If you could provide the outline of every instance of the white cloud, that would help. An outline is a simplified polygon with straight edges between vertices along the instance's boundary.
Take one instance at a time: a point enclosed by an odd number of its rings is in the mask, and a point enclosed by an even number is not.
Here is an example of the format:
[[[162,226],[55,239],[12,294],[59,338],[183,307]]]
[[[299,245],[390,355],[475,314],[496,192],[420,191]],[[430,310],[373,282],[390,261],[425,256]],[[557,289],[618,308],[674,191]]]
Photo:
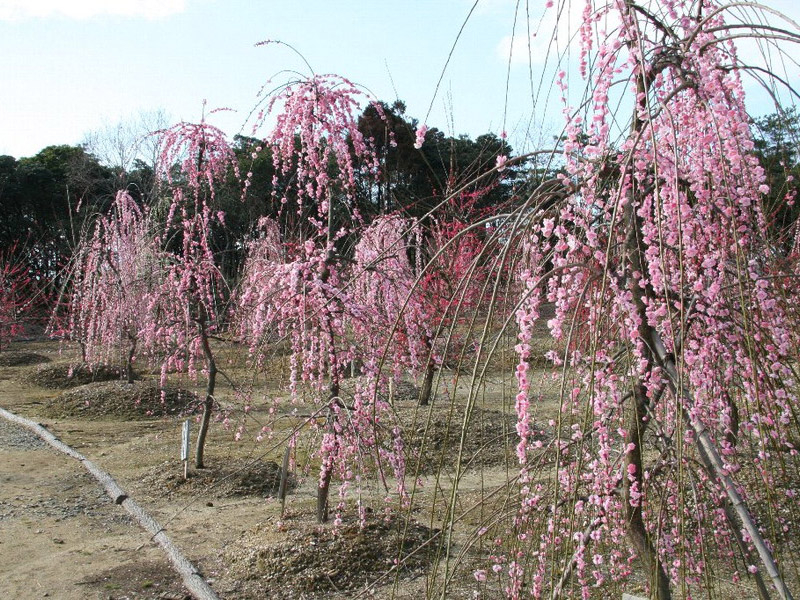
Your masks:
[[[497,56],[504,62],[510,59],[513,64],[526,64],[530,61],[531,64],[541,65],[545,63],[545,58],[542,52],[537,51],[547,44],[547,39],[540,40],[535,36],[531,36],[530,42],[525,35],[518,35],[512,36],[508,35],[503,37],[496,47]]]
[[[186,5],[186,0],[0,0],[0,20],[9,21],[15,21],[33,18],[62,17],[73,19],[86,19],[94,17],[111,15],[129,17],[138,17],[153,20],[162,18],[185,11]]]
[[[515,36],[508,35],[502,38],[496,48],[497,56],[504,61],[508,61],[510,56],[512,64],[524,64],[543,65],[557,60],[560,53],[564,52],[572,38],[576,35],[582,19],[583,2],[575,1],[559,2],[549,8],[544,8],[543,4],[530,14],[530,21],[526,25],[524,15],[517,23]]]

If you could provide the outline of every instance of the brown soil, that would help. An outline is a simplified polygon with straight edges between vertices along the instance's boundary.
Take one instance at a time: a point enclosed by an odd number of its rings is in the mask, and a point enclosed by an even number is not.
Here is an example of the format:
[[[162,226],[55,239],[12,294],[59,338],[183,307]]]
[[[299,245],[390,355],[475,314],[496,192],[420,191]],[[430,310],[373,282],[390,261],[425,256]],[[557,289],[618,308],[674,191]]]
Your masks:
[[[0,352],[0,366],[5,367],[27,366],[50,362],[49,358],[40,354],[32,352],[11,351],[9,352]]]
[[[206,470],[190,470],[190,480],[183,482],[180,449],[182,413],[197,389],[186,390],[165,407],[155,383],[98,382],[66,392],[30,385],[31,366],[0,367],[0,406],[37,421],[112,475],[126,492],[151,514],[224,600],[274,598],[350,600],[367,597],[418,600],[437,594],[444,577],[448,577],[447,600],[502,598],[498,587],[477,585],[472,570],[484,567],[493,531],[490,526],[484,542],[476,533],[496,517],[512,519],[517,500],[513,490],[515,431],[507,391],[510,383],[489,382],[473,410],[465,436],[459,434],[465,411],[458,403],[467,396],[461,383],[451,415],[450,400],[443,392],[430,407],[417,408],[413,393],[395,389],[394,405],[405,429],[415,434],[406,446],[422,455],[419,481],[405,541],[398,532],[401,521],[383,521],[381,508],[387,491],[373,479],[364,482],[361,500],[374,508],[363,531],[347,517],[355,513],[353,493],[337,536],[333,524],[317,526],[314,519],[318,465],[301,454],[310,436],[298,440],[297,463],[309,465],[309,477],[296,480],[281,517],[281,503],[274,499],[278,469],[288,437],[286,429],[261,442],[237,440],[224,419],[212,422],[206,448]],[[0,419],[0,599],[52,598],[68,600],[183,599],[185,591],[160,550],[120,507],[114,505],[79,463],[49,449],[30,434]],[[557,412],[559,383],[544,370],[537,372],[536,435],[550,441],[553,431],[539,426]],[[436,555],[444,541],[436,534],[452,514],[458,519],[449,540],[451,556]],[[256,430],[273,417],[266,408],[255,407],[247,416],[236,416]],[[221,406],[235,406],[236,394],[223,382],[216,397]],[[719,593],[722,598],[752,597],[752,586]],[[56,343],[19,348],[45,355],[56,354]],[[450,487],[459,446],[462,452],[457,494]],[[287,429],[302,418],[278,420]],[[440,462],[445,468],[435,477],[431,475]],[[424,449],[419,441],[427,427],[427,439]],[[398,558],[403,566],[399,571],[391,569]],[[332,486],[333,504],[338,489]],[[595,597],[608,597],[603,589]]]
[[[3,573],[0,579],[0,597],[12,599],[52,598],[61,600],[185,598],[181,582],[163,558],[160,550],[151,543],[149,536],[129,519],[126,513],[116,506],[78,462],[52,450],[29,432],[0,419],[0,562]]]
[[[91,383],[109,381],[118,381],[124,378],[123,370],[118,367],[103,365],[89,365],[81,363],[68,363],[60,362],[54,364],[42,366],[30,373],[26,380],[39,386],[49,389],[66,389]]]
[[[406,522],[400,519],[384,520],[370,520],[363,528],[356,522],[349,522],[338,527],[313,525],[311,514],[258,526],[246,534],[225,552],[225,558],[231,569],[230,576],[238,578],[242,583],[242,590],[255,597],[274,598],[327,598],[335,593],[340,594],[363,589],[376,582],[390,583],[397,569],[404,578],[412,578],[420,575],[430,565],[437,548],[435,542],[439,532],[413,522]],[[283,540],[276,544],[271,539],[277,530]]]
[[[171,387],[162,390],[154,381],[136,381],[131,384],[121,381],[106,381],[87,384],[64,392],[47,402],[42,411],[43,415],[53,418],[83,418],[94,419],[106,417],[127,418],[149,418],[183,414],[192,410],[197,402],[196,395],[184,389]]]
[[[425,526],[412,524],[402,544],[395,523],[387,524],[376,514],[370,515],[362,532],[352,521],[341,526],[342,535],[335,535],[330,524],[321,528],[315,524],[316,466],[304,480],[291,477],[283,526],[275,526],[281,518],[281,504],[275,497],[285,443],[237,442],[221,420],[212,422],[206,449],[206,470],[190,469],[189,481],[184,481],[179,445],[182,417],[176,414],[186,408],[186,391],[164,409],[155,383],[96,382],[65,391],[31,385],[31,366],[0,368],[0,406],[37,421],[111,474],[163,527],[224,600],[254,600],[260,598],[313,598],[350,599],[368,582],[375,582],[372,597],[424,598],[426,579],[418,575],[437,565],[426,546],[403,563],[403,569],[381,580],[399,554],[405,556],[433,535]],[[53,451],[19,427],[0,424],[0,564],[4,565],[0,586],[0,598],[56,598],[68,600],[100,599],[104,600],[184,598],[186,592],[159,549],[120,507],[114,505],[78,462]],[[465,576],[463,589],[447,598],[471,598],[472,580]],[[380,505],[385,492],[366,488],[365,501]],[[223,386],[218,397],[224,406],[234,395]],[[56,343],[35,348],[43,354],[57,353]],[[250,417],[267,420],[267,413]]]

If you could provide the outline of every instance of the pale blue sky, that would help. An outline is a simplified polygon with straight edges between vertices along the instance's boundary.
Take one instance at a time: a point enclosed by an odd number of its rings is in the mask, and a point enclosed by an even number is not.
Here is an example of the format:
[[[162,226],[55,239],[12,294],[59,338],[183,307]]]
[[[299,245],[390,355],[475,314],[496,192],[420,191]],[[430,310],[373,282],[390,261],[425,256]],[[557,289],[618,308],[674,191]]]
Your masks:
[[[210,107],[231,107],[238,112],[214,115],[211,120],[232,135],[239,131],[263,82],[282,69],[305,70],[303,62],[286,49],[275,46],[254,48],[254,42],[276,38],[296,46],[318,73],[335,72],[369,88],[379,99],[390,101],[399,98],[407,102],[409,115],[425,120],[442,67],[473,0],[403,0],[399,2],[305,0],[0,0],[0,154],[30,156],[48,144],[78,144],[86,133],[131,117],[140,111],[164,109],[173,120],[199,120],[204,98]],[[508,46],[513,25],[515,0],[482,0],[465,30],[426,122],[452,133],[502,132],[504,112],[508,113],[505,127],[519,147],[531,110],[527,59],[512,63],[508,111],[504,111]],[[548,111],[539,105],[535,132],[541,124],[553,134],[561,124],[556,101]],[[533,70],[537,82],[544,48],[535,48]],[[530,2],[532,21],[538,21],[545,2]],[[792,0],[774,0],[769,4],[796,13]],[[790,76],[798,79],[797,65],[789,65]],[[517,33],[525,35],[524,25],[517,23]],[[537,39],[550,38],[550,31],[544,31]]]

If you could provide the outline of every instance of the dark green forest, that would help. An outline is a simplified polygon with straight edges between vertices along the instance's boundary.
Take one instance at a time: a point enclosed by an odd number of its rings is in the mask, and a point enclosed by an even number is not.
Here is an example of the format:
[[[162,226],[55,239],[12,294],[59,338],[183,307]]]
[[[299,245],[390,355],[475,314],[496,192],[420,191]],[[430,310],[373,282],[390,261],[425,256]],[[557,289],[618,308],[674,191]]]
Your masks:
[[[376,215],[394,212],[423,220],[435,207],[438,218],[467,222],[523,201],[533,182],[558,170],[554,167],[547,173],[533,163],[523,160],[512,161],[515,166],[480,178],[494,168],[498,155],[515,156],[507,141],[494,134],[448,136],[440,129],[431,127],[421,148],[414,148],[414,133],[419,121],[406,115],[404,102],[397,101],[391,104],[381,103],[384,117],[371,105],[359,117],[360,131],[374,140],[383,167],[377,183],[366,176],[359,184],[355,207],[365,223]],[[84,146],[52,145],[29,157],[0,156],[0,244],[5,260],[21,266],[33,276],[57,290],[64,282],[65,266],[83,232],[90,228],[93,217],[107,210],[118,190],[125,189],[158,218],[163,192],[155,175],[157,166],[137,157],[127,168],[100,160]],[[262,140],[238,135],[231,142],[240,162],[242,175],[249,173],[249,184],[244,195],[241,181],[232,176],[216,197],[217,209],[226,213],[224,229],[214,233],[220,267],[227,278],[235,279],[240,268],[246,240],[252,235],[259,218],[267,216],[279,219],[285,231],[300,226],[306,220],[292,210],[281,211],[272,191],[288,183],[275,176],[269,149],[255,153]],[[777,252],[787,252],[792,246],[792,231],[800,209],[795,201],[800,173],[796,140],[800,131],[800,115],[794,111],[764,116],[753,123],[757,155],[766,172],[771,190],[764,202],[765,213],[777,216],[769,219]],[[462,191],[442,205],[443,200],[458,190]],[[351,219],[353,214],[341,214],[340,219]]]

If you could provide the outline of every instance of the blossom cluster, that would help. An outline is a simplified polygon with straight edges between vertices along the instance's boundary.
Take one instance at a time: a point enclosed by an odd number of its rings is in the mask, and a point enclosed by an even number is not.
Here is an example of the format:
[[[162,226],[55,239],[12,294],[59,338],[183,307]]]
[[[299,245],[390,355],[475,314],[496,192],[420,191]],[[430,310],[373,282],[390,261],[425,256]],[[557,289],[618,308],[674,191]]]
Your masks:
[[[581,71],[592,93],[580,111],[566,105],[565,173],[561,175],[565,200],[554,209],[533,219],[529,239],[534,248],[517,273],[523,297],[519,303],[518,430],[522,439],[519,454],[525,480],[531,455],[542,455],[526,438],[533,394],[528,376],[531,331],[543,302],[551,303],[556,314],[548,323],[553,337],[565,346],[565,365],[575,386],[566,386],[557,438],[554,445],[560,503],[553,500],[544,525],[529,510],[542,502],[542,490],[526,485],[516,527],[540,557],[508,584],[509,596],[518,597],[522,579],[529,580],[534,597],[547,593],[548,556],[568,556],[584,597],[597,584],[631,575],[634,555],[649,563],[654,587],[677,581],[702,588],[707,563],[697,548],[713,542],[722,556],[736,557],[736,529],[725,520],[727,499],[718,473],[692,467],[701,459],[697,431],[708,433],[724,458],[724,475],[743,473],[759,483],[740,487],[746,501],[768,507],[777,521],[786,499],[770,494],[777,469],[768,459],[776,452],[792,452],[792,406],[796,405],[794,369],[798,329],[792,300],[771,278],[767,258],[771,255],[759,202],[766,190],[764,173],[753,153],[753,143],[733,46],[723,40],[726,30],[722,11],[699,23],[691,16],[692,2],[669,1],[664,21],[682,55],[675,62],[660,33],[625,3],[611,3],[599,12],[587,9],[581,29]],[[626,84],[633,111],[626,134],[616,139],[611,89]],[[620,24],[612,35],[597,31],[603,17]],[[542,257],[551,252],[552,270],[541,272]],[[559,82],[567,102],[568,81],[562,72]]]

